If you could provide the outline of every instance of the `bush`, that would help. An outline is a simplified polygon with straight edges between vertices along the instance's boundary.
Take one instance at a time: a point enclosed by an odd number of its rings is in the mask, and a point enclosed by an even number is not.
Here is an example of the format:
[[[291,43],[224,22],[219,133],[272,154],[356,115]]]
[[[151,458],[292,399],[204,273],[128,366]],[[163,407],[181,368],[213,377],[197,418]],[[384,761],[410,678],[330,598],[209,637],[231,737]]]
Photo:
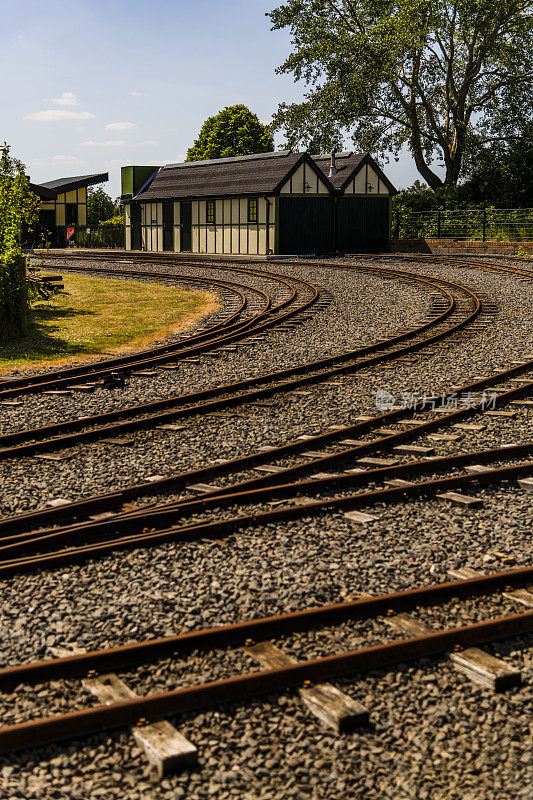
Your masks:
[[[105,220],[100,223],[100,226],[117,226],[124,225],[125,223],[124,213],[117,213],[109,219]]]
[[[39,200],[31,190],[21,162],[11,157],[9,146],[5,143],[0,149],[0,340],[11,339],[25,334],[27,330],[27,306],[28,298],[26,280],[26,261],[21,250],[22,233],[32,229],[38,217]]]
[[[7,340],[27,334],[27,314],[28,296],[26,280],[26,260],[20,250],[12,249],[0,254],[0,339]]]

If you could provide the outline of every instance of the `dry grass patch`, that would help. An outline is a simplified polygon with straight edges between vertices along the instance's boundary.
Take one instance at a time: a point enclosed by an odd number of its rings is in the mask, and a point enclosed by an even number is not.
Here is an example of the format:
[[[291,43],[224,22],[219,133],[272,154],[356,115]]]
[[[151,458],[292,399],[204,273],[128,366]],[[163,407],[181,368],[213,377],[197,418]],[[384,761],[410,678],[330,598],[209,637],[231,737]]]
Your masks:
[[[0,344],[0,375],[14,370],[71,364],[90,359],[96,355],[125,352],[149,346],[153,342],[185,329],[217,307],[217,298],[209,292],[183,290],[177,287],[133,280],[120,280],[64,274],[65,289],[48,300],[36,302],[32,308],[29,334],[22,339]]]

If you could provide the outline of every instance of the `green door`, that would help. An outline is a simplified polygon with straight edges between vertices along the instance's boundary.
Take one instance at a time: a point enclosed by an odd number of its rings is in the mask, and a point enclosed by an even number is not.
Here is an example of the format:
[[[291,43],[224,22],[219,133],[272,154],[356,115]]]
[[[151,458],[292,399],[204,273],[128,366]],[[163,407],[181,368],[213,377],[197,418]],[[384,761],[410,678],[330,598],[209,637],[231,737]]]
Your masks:
[[[333,208],[332,199],[329,195],[309,197],[279,196],[279,254],[309,254],[333,252]]]
[[[390,201],[389,197],[369,196],[356,196],[344,195],[337,198],[335,219],[336,235],[336,249],[343,253],[365,250],[389,250],[389,209]]]

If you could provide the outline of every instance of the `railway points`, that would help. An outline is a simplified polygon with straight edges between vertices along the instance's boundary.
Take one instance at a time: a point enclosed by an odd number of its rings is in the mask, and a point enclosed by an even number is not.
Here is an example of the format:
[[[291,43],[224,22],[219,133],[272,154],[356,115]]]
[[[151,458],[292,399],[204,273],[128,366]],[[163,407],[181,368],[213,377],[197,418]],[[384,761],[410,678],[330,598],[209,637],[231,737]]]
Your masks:
[[[482,746],[490,749],[504,729],[518,735],[531,695],[532,571],[530,542],[533,433],[530,411],[533,366],[529,302],[533,269],[520,260],[366,254],[342,259],[272,259],[265,262],[174,258],[158,254],[56,253],[46,256],[48,268],[206,287],[219,296],[220,310],[188,334],[143,351],[37,375],[15,376],[1,381],[0,474],[5,477],[0,524],[0,577],[7,607],[15,609],[17,637],[5,643],[0,682],[2,765],[27,772],[52,759],[86,765],[87,752],[94,752],[92,771],[137,775],[141,787],[152,769],[163,790],[194,790],[197,780],[213,787],[220,769],[233,770],[232,786],[249,786],[274,757],[273,725],[291,734],[277,743],[289,755],[289,738],[302,743],[306,771],[334,750],[341,774],[349,775],[354,751],[377,764],[382,753],[419,752],[416,736],[432,741],[426,718],[432,707],[444,708],[441,724],[462,763],[460,740],[476,731],[468,707],[480,701],[493,722],[481,731]],[[125,377],[119,389],[106,388],[106,379],[118,371]],[[438,765],[429,762],[423,770],[434,781]]]

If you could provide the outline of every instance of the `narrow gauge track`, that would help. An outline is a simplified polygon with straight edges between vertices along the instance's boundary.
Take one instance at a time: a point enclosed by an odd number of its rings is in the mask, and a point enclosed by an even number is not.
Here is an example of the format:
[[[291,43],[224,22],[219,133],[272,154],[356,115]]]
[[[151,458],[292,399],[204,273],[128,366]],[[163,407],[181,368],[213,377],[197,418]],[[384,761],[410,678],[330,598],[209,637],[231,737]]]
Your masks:
[[[499,256],[502,261],[517,261],[517,265],[489,263],[468,257],[461,257],[450,255],[410,253],[357,253],[345,255],[345,258],[360,261],[400,261],[415,262],[454,267],[464,267],[487,271],[507,273],[526,280],[533,280],[533,267],[517,266],[524,263],[523,259]],[[120,253],[120,260],[129,263],[143,262],[165,266],[188,264],[210,266],[216,268],[226,263],[231,263],[231,256],[219,257],[215,259],[203,258],[201,260],[184,257],[175,258],[174,254],[165,255],[161,253],[129,253]],[[320,268],[345,269],[351,265],[347,263],[338,264],[333,261],[320,259],[308,260],[301,258],[269,258],[267,262],[258,262],[251,257],[247,263],[259,265],[303,266]],[[62,261],[72,260],[116,261],[117,257],[116,252],[104,251],[96,255],[92,252],[71,254],[58,251],[48,254],[50,258]]]
[[[14,432],[0,437],[0,459],[15,457],[63,448],[77,443],[163,423],[176,419],[214,411],[288,391],[342,374],[353,372],[378,363],[391,360],[416,351],[458,332],[474,321],[483,312],[483,302],[480,296],[464,286],[437,278],[430,278],[406,272],[365,266],[362,270],[423,285],[445,297],[447,306],[435,311],[435,316],[427,322],[399,335],[338,355],[187,395],[180,395],[97,415],[65,421],[37,428]],[[449,327],[442,327],[447,320]]]
[[[278,304],[273,305],[272,300],[266,292],[250,285],[217,279],[178,274],[171,276],[166,273],[117,269],[110,270],[102,268],[79,268],[66,266],[62,268],[68,271],[114,274],[130,277],[153,278],[174,282],[185,281],[189,284],[215,287],[237,292],[242,305],[221,322],[198,334],[186,337],[178,342],[108,359],[37,375],[0,379],[0,400],[53,388],[60,388],[72,384],[72,380],[101,378],[118,369],[129,371],[167,363],[177,357],[190,357],[224,345],[230,344],[250,334],[264,331],[312,308],[319,299],[320,293],[317,287],[301,279],[261,272],[260,276],[278,284],[283,287],[288,296]],[[263,301],[263,308],[245,321],[236,321],[246,307],[245,291],[255,294]],[[224,271],[233,271],[256,277],[260,274],[255,270],[236,267],[234,271],[222,266]],[[305,300],[300,295],[305,292],[309,295]]]
[[[288,666],[256,671],[125,701],[28,721],[0,728],[0,753],[13,753],[28,747],[29,742],[34,747],[136,724],[141,717],[147,722],[154,722],[167,717],[278,692],[311,683],[384,668],[425,657],[434,657],[460,649],[529,633],[533,630],[533,611],[502,616],[458,627],[435,630],[423,635],[293,663]],[[337,625],[347,621],[378,618],[421,606],[431,606],[457,598],[465,598],[502,592],[526,585],[533,577],[533,568],[524,568],[347,602],[307,609],[289,614],[274,616],[103,650],[0,669],[0,689],[9,689],[20,684],[32,684],[71,677],[152,662],[159,658],[234,646],[240,646],[282,635]]]
[[[435,657],[454,650],[521,635],[533,631],[532,611],[482,621],[460,627],[433,631],[429,634],[298,662],[288,667],[247,673],[108,706],[101,706],[0,728],[0,753],[10,753],[26,748],[30,741],[32,747],[114,729],[138,722],[141,717],[151,722],[173,715],[243,700],[300,686],[306,682],[316,682],[382,668],[423,657]],[[312,630],[346,621],[381,616],[451,599],[505,591],[529,584],[533,578],[533,567],[469,580],[423,587],[418,589],[229,625],[182,635],[0,670],[0,689],[7,690],[15,686],[84,675],[90,670],[101,672],[147,663],[166,656],[247,644],[294,631]],[[339,482],[341,486],[373,481],[401,475],[418,475],[467,463],[519,458],[532,453],[533,442],[521,445],[402,465],[364,473],[290,484],[280,482],[289,476],[281,474],[266,477],[265,496],[289,497],[306,482],[310,491],[320,490]],[[381,502],[384,490],[391,500],[429,493],[443,487],[441,480],[382,490],[316,502],[304,508],[283,508],[270,513],[280,520],[306,515],[320,509],[352,508],[367,504],[370,496]],[[483,474],[445,478],[447,488],[478,482],[484,483],[533,472],[533,462],[495,469]],[[195,501],[198,510],[222,504],[229,505],[246,501],[241,485],[227,487]],[[231,532],[233,520],[158,532],[164,535],[182,532],[184,540],[209,536],[208,526],[219,525],[218,535]],[[378,420],[380,425],[400,419],[406,410],[402,409],[375,418],[368,427],[351,426],[321,442],[325,445],[349,434],[367,432]],[[489,386],[532,369],[532,361],[465,388]],[[477,412],[479,408],[463,410],[423,424],[427,431]],[[532,383],[525,383],[498,398],[498,405],[531,391]],[[411,430],[380,439],[390,445],[411,437]],[[306,472],[326,465],[323,458],[295,467]],[[235,528],[254,523],[261,515],[254,514],[237,520]],[[323,457],[331,460],[327,466],[340,462],[350,450]],[[173,513],[177,514],[188,505],[191,513],[191,501],[185,500],[174,504]],[[318,437],[296,446],[305,449],[316,446]],[[376,441],[360,445],[364,447],[376,447]],[[274,454],[257,454],[269,461]],[[129,526],[133,517],[141,511],[129,514]],[[69,559],[70,551],[62,551],[62,555]],[[111,549],[117,549],[117,543],[109,542]],[[151,492],[158,490],[150,483]]]
[[[30,512],[0,521],[0,577],[104,555],[110,551],[173,541],[184,541],[223,536],[242,528],[327,511],[354,509],[385,501],[397,502],[407,498],[434,494],[442,490],[493,482],[533,474],[533,461],[467,475],[449,475],[450,471],[468,464],[515,460],[533,454],[533,442],[413,462],[356,473],[323,473],[322,469],[330,469],[414,439],[447,425],[454,424],[482,410],[482,401],[404,430],[369,441],[349,441],[351,446],[332,453],[310,452],[311,458],[268,475],[231,484],[207,492],[200,498],[147,506],[99,521],[92,520],[44,530],[40,526],[121,506],[125,501],[174,488],[185,488],[197,481],[244,471],[257,465],[297,456],[314,447],[342,443],[348,436],[366,433],[384,424],[390,424],[416,413],[433,410],[431,400],[419,403],[412,409],[397,409],[358,424],[235,459],[76,502],[62,507]],[[393,487],[344,496],[324,497],[303,505],[249,513],[233,518],[178,526],[176,522],[183,517],[237,505],[249,506],[271,500],[309,494],[316,495],[338,488],[345,490],[362,485],[411,476],[423,476],[446,471],[447,476],[400,487]],[[488,383],[492,385],[504,383],[521,372],[533,370],[533,362],[529,362],[485,380],[463,387],[463,391],[473,391]],[[498,407],[532,391],[533,382],[526,382],[518,387],[505,389],[495,400]],[[315,472],[318,476],[305,481],[301,478]],[[67,548],[46,553],[57,546]]]

